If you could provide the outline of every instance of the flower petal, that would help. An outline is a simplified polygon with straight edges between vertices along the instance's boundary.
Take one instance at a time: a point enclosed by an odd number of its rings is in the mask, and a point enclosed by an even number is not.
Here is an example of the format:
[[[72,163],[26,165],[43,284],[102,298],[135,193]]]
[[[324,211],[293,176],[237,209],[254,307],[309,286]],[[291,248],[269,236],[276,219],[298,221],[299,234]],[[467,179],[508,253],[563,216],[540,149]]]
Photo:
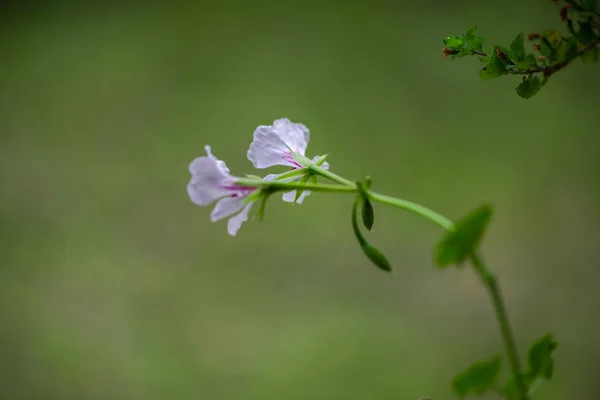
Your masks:
[[[242,224],[244,222],[248,220],[248,214],[253,203],[248,203],[242,211],[228,220],[228,231],[229,235],[234,236],[236,235]]]
[[[189,168],[191,178],[187,186],[187,191],[190,198],[197,205],[204,206],[209,204],[218,199],[230,194],[230,190],[225,188],[231,186],[236,177],[231,176],[225,163],[212,155],[210,146],[206,145],[205,148],[208,156],[197,157],[190,163]]]
[[[293,167],[297,167],[296,163],[292,163],[291,154],[285,143],[279,135],[269,126],[259,126],[254,133],[254,139],[249,148],[247,155],[248,159],[252,162],[255,168],[265,168],[276,165],[284,165]]]
[[[288,118],[283,118],[274,121],[273,128],[279,135],[284,142],[294,151],[303,155],[304,155],[310,138],[310,132],[302,123],[292,123]]]
[[[259,126],[254,133],[254,139],[248,151],[247,156],[256,168],[265,168],[276,165],[282,165],[297,168],[301,167],[293,158],[290,150],[300,154],[304,155],[307,147],[310,135],[309,131],[303,124],[293,123],[287,118],[275,120],[272,126]]]
[[[214,222],[227,217],[241,210],[244,206],[243,201],[244,197],[226,197],[219,200],[211,213],[211,221]]]
[[[288,192],[284,193],[282,197],[283,201],[291,203],[294,203],[294,201],[296,197],[296,190],[295,190]],[[311,191],[307,190],[304,190],[300,195],[297,201],[296,202],[297,204],[301,204],[306,196],[310,195]]]

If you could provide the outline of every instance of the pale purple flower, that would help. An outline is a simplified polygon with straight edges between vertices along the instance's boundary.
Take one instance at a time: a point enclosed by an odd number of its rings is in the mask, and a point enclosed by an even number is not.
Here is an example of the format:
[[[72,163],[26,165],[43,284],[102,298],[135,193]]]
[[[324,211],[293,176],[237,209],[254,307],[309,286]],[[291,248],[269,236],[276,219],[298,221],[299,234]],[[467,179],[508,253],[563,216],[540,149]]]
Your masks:
[[[224,162],[216,158],[211,152],[211,148],[207,145],[205,149],[208,156],[197,157],[190,163],[189,168],[191,178],[187,186],[187,192],[192,202],[200,206],[206,206],[216,201],[216,205],[211,214],[211,220],[214,222],[229,216],[228,225],[228,233],[234,237],[244,221],[247,221],[249,212],[253,202],[245,203],[244,201],[249,194],[256,190],[256,188],[239,186],[234,183],[240,178],[231,175],[229,170]]]
[[[254,133],[254,139],[249,148],[247,155],[248,159],[252,162],[255,167],[260,169],[278,165],[288,166],[294,169],[305,168],[295,160],[292,152],[305,156],[305,152],[310,138],[310,132],[303,124],[297,123],[292,123],[288,118],[282,118],[274,121],[273,126],[266,126],[262,125],[257,128]],[[295,190],[283,194],[283,200],[287,202],[294,202],[296,194]],[[301,203],[306,196],[310,194],[310,191],[306,190],[301,193],[296,203]],[[300,175],[286,181],[300,180],[304,175]],[[326,170],[330,167],[326,161],[321,167]],[[316,156],[313,160],[313,162],[320,157]]]

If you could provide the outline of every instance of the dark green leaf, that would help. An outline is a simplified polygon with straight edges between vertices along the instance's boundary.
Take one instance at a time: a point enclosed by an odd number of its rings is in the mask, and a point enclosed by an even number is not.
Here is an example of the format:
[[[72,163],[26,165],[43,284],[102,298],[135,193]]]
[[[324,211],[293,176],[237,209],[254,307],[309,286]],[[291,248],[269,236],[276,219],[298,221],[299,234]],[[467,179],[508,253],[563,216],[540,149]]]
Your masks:
[[[374,210],[364,185],[370,186],[371,182],[369,177],[367,177],[365,184],[357,183],[358,190],[362,200],[361,215],[364,226],[370,231],[371,231],[374,221]]]
[[[364,197],[362,203],[361,215],[364,226],[370,231],[371,231],[374,221],[374,210],[371,202],[369,198],[368,197]]]
[[[541,83],[540,78],[536,75],[530,75],[532,76],[525,77],[523,81],[517,86],[516,91],[519,96],[525,99],[529,99],[539,92],[541,88]]]
[[[483,37],[477,35],[477,26],[472,26],[465,32],[464,37],[469,47],[470,48],[476,51],[483,51],[482,45],[484,40]]]
[[[552,358],[552,354],[558,345],[554,340],[552,334],[547,334],[536,341],[529,350],[528,355],[528,359],[530,370],[527,374],[532,377],[536,377],[540,376],[548,379],[552,378],[554,367],[554,361]]]
[[[587,11],[592,12],[596,12],[598,7],[597,2],[597,0],[583,0],[582,3],[583,8]]]
[[[364,237],[360,231],[358,224],[357,218],[358,209],[359,205],[363,202],[362,196],[360,194],[356,197],[352,211],[352,224],[353,230],[362,250],[369,259],[378,267],[383,270],[388,272],[392,271],[392,267],[386,257],[375,247],[370,244]]]
[[[392,267],[387,259],[377,248],[373,246],[369,243],[365,243],[362,247],[363,251],[367,256],[376,266],[385,271],[390,272],[392,271]]]
[[[594,29],[591,22],[587,21],[579,22],[579,30],[572,30],[572,32],[576,38],[581,44],[586,45],[588,44],[595,38]]]
[[[492,215],[492,208],[486,205],[476,209],[466,217],[458,221],[455,225],[455,230],[447,233],[437,246],[436,253],[436,262],[441,268],[450,264],[457,264],[463,261],[474,252],[483,236],[486,227],[490,220]]]
[[[496,78],[503,75],[507,73],[507,71],[504,63],[498,55],[494,53],[488,63],[484,68],[479,71],[480,77],[484,80],[488,80]]]
[[[457,375],[452,382],[452,387],[455,394],[460,397],[465,397],[470,394],[479,395],[483,395],[495,387],[502,364],[502,358],[499,356],[495,356],[494,358],[473,364],[463,372]]]
[[[600,53],[598,47],[594,47],[594,48],[582,54],[581,58],[584,63],[595,63],[598,61]]]
[[[520,33],[513,41],[510,46],[509,56],[515,63],[518,62],[523,61],[525,57],[524,34]]]

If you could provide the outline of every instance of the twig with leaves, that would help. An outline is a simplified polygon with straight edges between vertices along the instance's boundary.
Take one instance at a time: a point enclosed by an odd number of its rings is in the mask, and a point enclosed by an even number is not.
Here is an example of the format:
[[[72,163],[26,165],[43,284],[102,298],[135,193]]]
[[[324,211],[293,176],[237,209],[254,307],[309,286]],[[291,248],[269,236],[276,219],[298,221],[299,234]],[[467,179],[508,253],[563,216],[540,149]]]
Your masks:
[[[519,33],[508,48],[496,45],[486,51],[483,50],[484,38],[478,35],[476,26],[471,27],[460,36],[449,36],[444,39],[443,53],[445,58],[455,59],[467,56],[477,56],[485,66],[478,72],[483,80],[489,80],[505,75],[523,75],[522,81],[515,90],[520,97],[527,99],[537,94],[553,74],[563,69],[576,59],[580,59],[585,63],[596,63],[600,55],[600,14],[596,0],[567,0],[553,2],[560,7],[559,14],[567,26],[570,36],[565,36],[555,30],[549,30],[539,33],[531,33],[526,37],[532,44],[532,53],[525,50],[525,33]]]

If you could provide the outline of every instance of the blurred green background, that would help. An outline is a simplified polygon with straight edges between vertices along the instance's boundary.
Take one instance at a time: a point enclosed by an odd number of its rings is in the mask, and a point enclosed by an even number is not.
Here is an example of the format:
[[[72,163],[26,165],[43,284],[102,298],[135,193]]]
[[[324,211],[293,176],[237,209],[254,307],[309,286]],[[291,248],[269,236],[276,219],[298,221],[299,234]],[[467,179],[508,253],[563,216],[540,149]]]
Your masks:
[[[442,39],[477,23],[488,44],[508,44],[518,32],[563,27],[551,1],[355,2],[240,1],[82,6],[75,2],[6,6],[2,12],[0,34],[0,398],[7,399],[382,399],[452,398],[449,384],[454,374],[474,361],[502,351],[502,344],[487,296],[469,269],[440,271],[433,267],[432,249],[443,233],[435,225],[405,212],[377,206],[375,228],[368,237],[386,253],[396,269],[392,276],[378,271],[362,255],[350,229],[351,196],[313,194],[299,207],[272,199],[264,223],[246,222],[236,237],[227,236],[225,222],[211,224],[208,209],[194,206],[187,197],[188,165],[209,143],[235,174],[255,173],[245,155],[255,127],[285,116],[312,129],[309,156],[330,152],[331,170],[349,178],[373,177],[375,190],[421,203],[455,219],[486,201],[494,205],[496,214],[484,244],[484,255],[499,275],[522,355],[537,337],[553,331],[559,343],[555,379],[537,392],[545,399],[589,398],[600,390],[597,373],[600,362],[598,299],[600,216],[599,114],[600,78],[597,67],[576,63],[554,76],[538,96],[526,102],[515,95],[518,76],[480,82],[477,60],[444,61]]]

